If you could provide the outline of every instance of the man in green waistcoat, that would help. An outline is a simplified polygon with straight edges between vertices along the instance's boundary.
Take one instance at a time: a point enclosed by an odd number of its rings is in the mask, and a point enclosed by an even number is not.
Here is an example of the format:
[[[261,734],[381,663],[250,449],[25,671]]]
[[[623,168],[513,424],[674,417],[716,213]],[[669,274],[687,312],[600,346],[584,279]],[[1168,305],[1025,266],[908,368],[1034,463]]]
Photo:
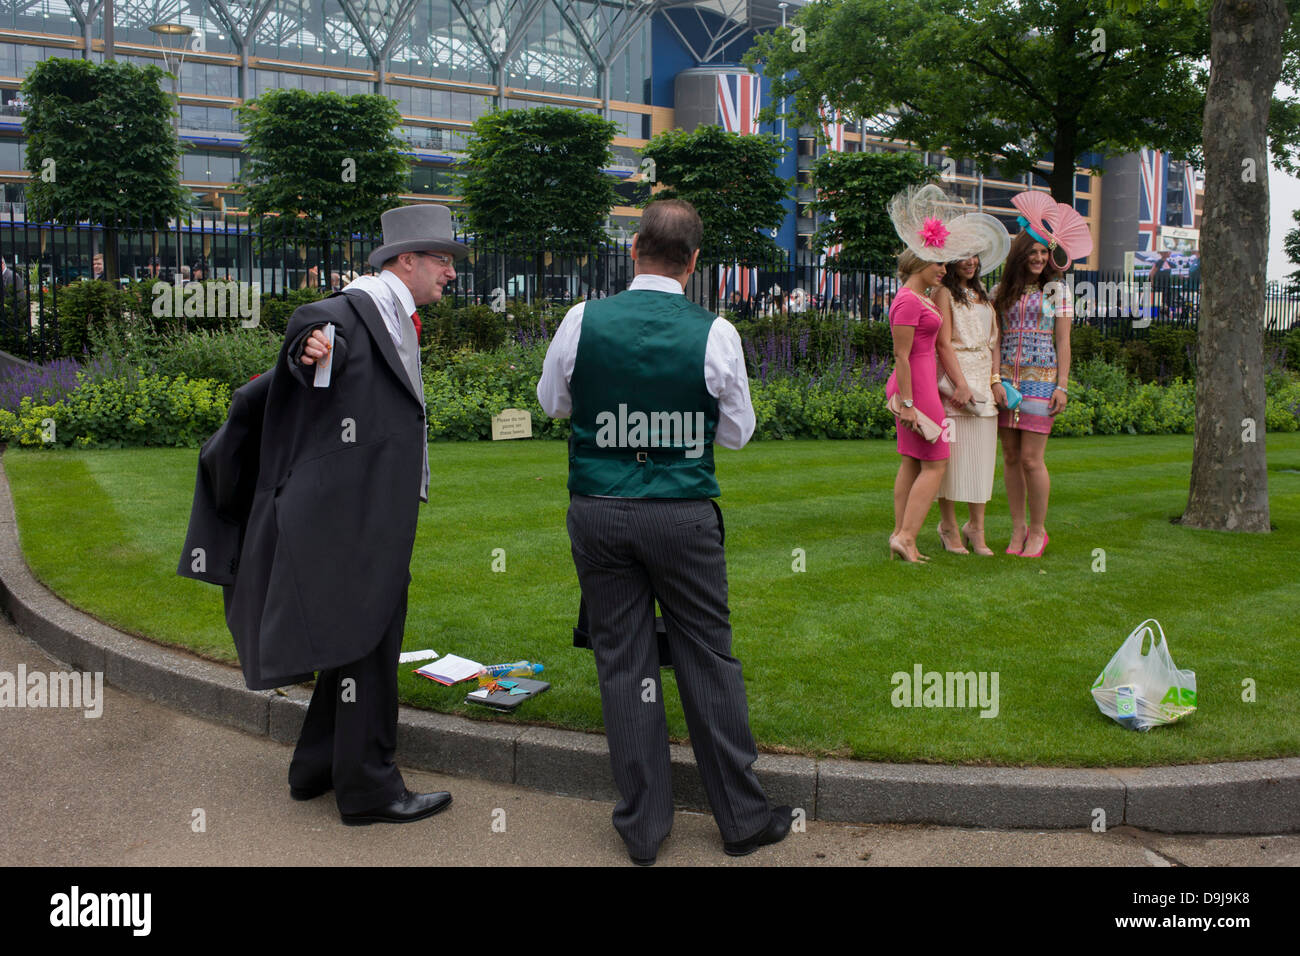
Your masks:
[[[721,494],[714,476],[713,445],[742,448],[755,430],[740,338],[733,325],[686,300],[684,290],[698,259],[703,224],[693,206],[681,200],[659,200],[646,207],[631,250],[636,275],[625,293],[576,305],[566,316],[549,347],[538,388],[539,402],[551,417],[571,417],[568,529],[595,655],[613,775],[620,794],[612,819],[635,863],[650,865],[671,828],[673,815],[670,760],[655,627],[655,601],[661,610],[697,765],[728,855],[743,855],[784,838],[791,826],[791,807],[771,808],[751,766],[758,757],[749,725],[741,665],[732,655],[722,517],[713,498]]]

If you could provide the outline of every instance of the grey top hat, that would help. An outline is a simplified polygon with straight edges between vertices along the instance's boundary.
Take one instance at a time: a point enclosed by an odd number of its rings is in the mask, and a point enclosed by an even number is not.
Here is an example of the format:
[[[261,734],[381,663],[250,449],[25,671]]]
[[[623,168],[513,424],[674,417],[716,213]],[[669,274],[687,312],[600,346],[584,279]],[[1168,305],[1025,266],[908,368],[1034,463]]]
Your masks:
[[[431,204],[417,204],[392,208],[381,215],[384,243],[370,254],[368,261],[371,266],[379,269],[388,259],[405,252],[441,252],[460,258],[468,255],[469,247],[453,239],[450,210],[446,206]]]

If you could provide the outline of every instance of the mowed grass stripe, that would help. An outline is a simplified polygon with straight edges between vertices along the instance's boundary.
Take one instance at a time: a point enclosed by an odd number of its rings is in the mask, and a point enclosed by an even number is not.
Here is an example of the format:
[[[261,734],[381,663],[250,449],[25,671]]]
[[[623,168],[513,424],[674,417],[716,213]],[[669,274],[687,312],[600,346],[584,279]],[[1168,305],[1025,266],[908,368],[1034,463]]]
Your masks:
[[[744,661],[754,732],[763,748],[894,760],[1083,765],[1187,762],[1300,753],[1294,698],[1279,691],[1300,681],[1292,621],[1300,611],[1294,572],[1300,480],[1269,473],[1275,535],[1249,536],[1190,531],[1168,523],[1185,505],[1192,442],[1186,435],[1055,440],[1047,452],[1055,483],[1048,529],[1056,532],[1044,560],[1028,561],[1000,554],[1010,530],[999,472],[988,523],[996,558],[954,557],[941,552],[930,515],[921,543],[936,559],[924,569],[888,562],[883,544],[892,524],[893,442],[767,442],[717,456],[728,542],[735,653]],[[466,654],[486,662],[524,657],[544,662],[554,687],[514,719],[597,731],[602,725],[592,657],[570,647],[578,593],[564,527],[566,454],[562,443],[436,444],[429,449],[438,497],[420,512],[405,646]],[[112,623],[232,660],[218,590],[174,576],[193,489],[194,451],[138,450],[88,453],[6,453],[29,558],[56,590]],[[1150,615],[1164,622],[1178,664],[1197,669],[1203,709],[1175,728],[1138,736],[1100,717],[1086,689],[1134,623]],[[918,663],[927,670],[999,672],[999,717],[979,718],[978,709],[894,708],[890,676]],[[498,720],[462,704],[465,688],[444,688],[402,672],[398,680],[405,700],[423,706]],[[1269,437],[1273,460],[1300,462],[1300,435]],[[673,736],[687,734],[670,671],[665,696]],[[70,549],[72,540],[93,567],[113,567],[108,575],[87,576]],[[1260,687],[1256,703],[1241,702],[1241,680],[1252,675]],[[1106,573],[1092,571],[1096,547],[1106,551]],[[805,572],[792,570],[794,548],[804,548]],[[505,573],[493,573],[494,548],[504,553]],[[43,508],[27,508],[32,497],[53,499]]]

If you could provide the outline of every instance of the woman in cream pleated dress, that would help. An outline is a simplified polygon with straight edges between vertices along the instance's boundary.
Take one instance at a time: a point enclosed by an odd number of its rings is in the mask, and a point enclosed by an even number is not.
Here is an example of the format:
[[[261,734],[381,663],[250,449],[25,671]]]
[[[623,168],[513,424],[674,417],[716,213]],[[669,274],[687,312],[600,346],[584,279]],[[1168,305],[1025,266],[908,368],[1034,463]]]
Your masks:
[[[937,342],[940,361],[955,389],[952,397],[944,399],[944,413],[951,421],[950,459],[938,493],[941,516],[938,532],[944,548],[952,553],[992,555],[984,540],[985,505],[991,499],[997,454],[997,412],[994,391],[997,380],[998,333],[991,300],[980,281],[981,265],[978,255],[948,265],[941,289],[933,296],[944,321]],[[955,501],[967,503],[968,521],[958,529]]]

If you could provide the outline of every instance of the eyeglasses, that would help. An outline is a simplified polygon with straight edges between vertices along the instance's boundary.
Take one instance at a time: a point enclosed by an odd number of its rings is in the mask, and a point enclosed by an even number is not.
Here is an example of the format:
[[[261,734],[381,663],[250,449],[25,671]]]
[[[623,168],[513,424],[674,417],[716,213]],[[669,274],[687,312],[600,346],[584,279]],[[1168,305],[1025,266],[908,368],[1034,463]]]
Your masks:
[[[431,253],[420,251],[416,255],[433,259],[444,267],[449,267],[453,265],[454,261],[453,257],[443,254]]]

